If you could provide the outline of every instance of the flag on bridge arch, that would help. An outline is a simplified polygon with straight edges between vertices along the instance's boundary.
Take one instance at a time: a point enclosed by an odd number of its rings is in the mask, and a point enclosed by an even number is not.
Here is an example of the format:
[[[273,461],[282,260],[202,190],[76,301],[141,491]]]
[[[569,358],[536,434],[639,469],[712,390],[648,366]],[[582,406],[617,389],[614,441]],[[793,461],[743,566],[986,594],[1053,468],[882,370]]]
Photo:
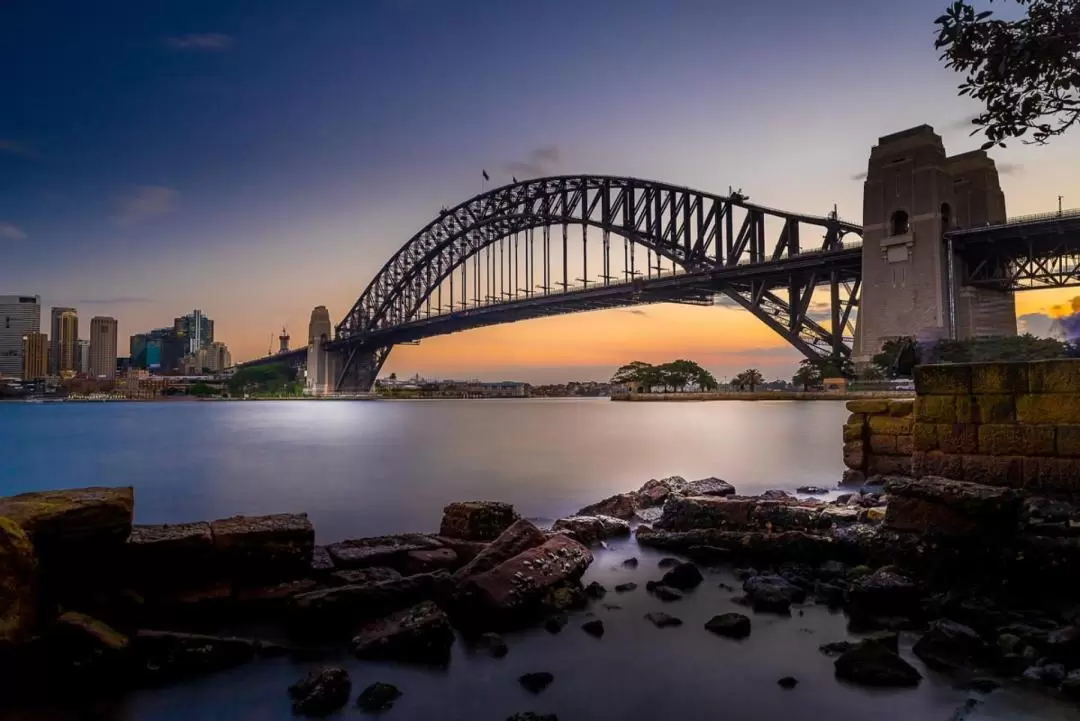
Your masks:
[[[485,181],[491,180],[490,179],[490,177],[485,168],[483,171],[482,169],[482,174]]]

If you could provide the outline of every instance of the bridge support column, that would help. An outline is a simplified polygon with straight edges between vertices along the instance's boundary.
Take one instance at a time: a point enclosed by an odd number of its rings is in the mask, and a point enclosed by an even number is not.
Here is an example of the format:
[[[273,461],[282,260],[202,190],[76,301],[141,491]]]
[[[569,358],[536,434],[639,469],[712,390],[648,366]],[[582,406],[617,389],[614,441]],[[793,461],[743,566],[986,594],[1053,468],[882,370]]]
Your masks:
[[[886,339],[908,335],[924,343],[944,338],[964,339],[985,335],[1016,335],[1013,294],[959,286],[964,274],[962,259],[953,256],[943,235],[951,226],[967,227],[1005,220],[1005,206],[994,162],[982,150],[947,157],[941,138],[928,126],[924,125],[881,138],[871,151],[864,188],[862,286],[854,354],[857,365],[867,365]]]

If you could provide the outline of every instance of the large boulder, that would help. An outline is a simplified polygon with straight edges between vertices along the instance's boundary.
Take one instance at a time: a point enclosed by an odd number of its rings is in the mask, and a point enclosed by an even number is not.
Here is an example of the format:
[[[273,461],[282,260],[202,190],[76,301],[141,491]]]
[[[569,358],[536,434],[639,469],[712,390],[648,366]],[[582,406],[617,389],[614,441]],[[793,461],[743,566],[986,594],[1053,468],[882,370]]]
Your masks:
[[[806,591],[778,575],[763,574],[750,577],[745,580],[743,586],[747,601],[755,611],[787,614],[792,603],[800,603],[806,600]]]
[[[593,559],[587,547],[565,535],[556,534],[541,545],[527,550],[483,573],[469,578],[462,589],[461,600],[469,611],[478,614],[486,612],[505,614],[524,610],[541,600],[549,591],[570,581],[578,581]]]
[[[120,664],[126,660],[130,643],[128,637],[98,619],[79,612],[68,611],[60,615],[47,631],[49,664],[53,667],[71,673],[115,676]]]
[[[135,660],[134,671],[141,681],[150,684],[173,681],[220,671],[248,662],[260,652],[260,643],[249,639],[167,631],[140,630],[131,638]]]
[[[740,559],[754,561],[793,561],[817,563],[829,560],[859,560],[865,551],[862,538],[854,535],[849,539],[841,539],[833,535],[815,534],[798,531],[771,532],[710,529],[698,529],[686,531],[671,531],[659,530],[646,526],[639,526],[635,534],[639,544],[677,553],[687,553],[691,548],[707,546],[727,551],[732,560]]]
[[[317,717],[325,716],[342,707],[348,702],[352,687],[350,676],[345,669],[338,667],[331,667],[310,672],[307,677],[290,686],[289,693],[293,699],[293,712],[299,715]]]
[[[189,585],[215,577],[220,570],[215,565],[214,543],[210,522],[133,526],[125,547],[126,574],[128,582],[141,589],[153,586],[168,586]]]
[[[985,660],[987,653],[986,645],[975,631],[969,627],[947,619],[940,619],[931,623],[926,633],[918,639],[912,650],[929,668],[937,670],[947,670],[975,667]]]
[[[408,661],[439,662],[447,660],[453,640],[453,633],[447,615],[432,602],[424,602],[364,625],[353,639],[353,650],[359,656],[367,658],[389,658]]]
[[[575,516],[596,516],[600,515],[613,517],[626,520],[632,519],[639,508],[644,507],[642,497],[636,492],[628,492],[614,495],[580,509]],[[650,497],[645,503],[655,506]]]
[[[396,535],[351,539],[327,545],[327,550],[336,567],[340,569],[361,568],[380,566],[404,570],[408,554],[414,551],[430,550],[441,548],[442,544],[433,537],[420,534],[400,534]]]
[[[491,541],[495,539],[519,518],[512,505],[507,503],[487,501],[454,502],[445,507],[439,535],[471,541]]]
[[[912,580],[895,569],[886,566],[853,581],[848,590],[848,611],[850,616],[859,618],[908,616],[918,610],[920,601],[919,588]]]
[[[679,495],[692,496],[728,496],[735,495],[736,491],[735,487],[726,481],[715,477],[709,477],[693,481],[685,482],[678,490]]]
[[[291,602],[294,622],[300,631],[316,632],[323,630],[334,630],[344,627],[355,621],[369,619],[429,600],[438,600],[448,596],[452,580],[444,570],[432,573],[418,574],[406,577],[390,578],[312,591],[294,596]]]
[[[949,537],[977,535],[996,540],[1012,535],[1019,521],[1020,497],[1012,489],[929,476],[918,479],[892,479],[885,485],[889,499],[883,526],[890,530],[918,533],[930,537]]]
[[[687,482],[684,478],[676,476],[659,479],[652,479],[646,482],[636,493],[636,502],[639,508],[648,508],[662,505],[671,494],[680,492],[685,486]]]
[[[0,517],[0,649],[7,645],[20,643],[29,637],[34,628],[38,600],[37,595],[37,561],[33,546],[26,534],[17,524],[8,518]]]
[[[629,536],[631,531],[628,521],[609,516],[574,516],[556,520],[553,526],[553,530],[570,534],[577,540],[586,545],[593,544],[605,539],[617,536]]]
[[[463,567],[454,574],[455,581],[459,582],[465,579],[485,572],[516,556],[524,551],[541,545],[547,541],[547,536],[531,522],[525,519],[518,519]]]
[[[918,685],[922,677],[918,670],[884,645],[874,641],[865,641],[841,654],[835,661],[835,673],[837,678],[862,685],[880,687],[906,687]]]
[[[256,578],[283,579],[302,575],[310,570],[314,545],[314,529],[306,514],[276,514],[261,516],[238,516],[213,521],[210,525],[216,560],[232,578]]]
[[[655,524],[657,528],[676,531],[711,528],[733,530],[751,529],[774,530],[811,530],[829,527],[833,520],[822,517],[822,510],[827,507],[819,502],[811,500],[801,501],[787,495],[773,498],[726,496],[689,496],[673,495],[666,501],[661,519]]]

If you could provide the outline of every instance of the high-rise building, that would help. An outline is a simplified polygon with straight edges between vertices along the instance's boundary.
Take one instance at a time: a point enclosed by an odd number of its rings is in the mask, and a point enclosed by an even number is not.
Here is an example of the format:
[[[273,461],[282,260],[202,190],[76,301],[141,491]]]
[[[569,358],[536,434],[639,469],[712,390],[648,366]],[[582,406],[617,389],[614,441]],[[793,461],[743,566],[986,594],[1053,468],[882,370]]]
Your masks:
[[[74,364],[75,343],[78,337],[78,318],[76,309],[67,307],[51,307],[51,328],[49,358],[49,375],[59,375],[61,370],[74,370]],[[62,334],[61,330],[64,314],[70,314],[74,319],[74,328],[66,334]],[[66,357],[70,359],[66,367],[62,362],[65,356],[65,351],[70,351]],[[70,317],[67,322],[71,322]]]
[[[174,319],[174,331],[186,339],[188,353],[196,353],[199,349],[209,347],[214,340],[214,326],[213,321],[205,316],[200,309],[195,309],[193,313]]]
[[[173,328],[160,328],[150,331],[146,336],[145,357],[143,363],[133,366],[143,368],[160,373],[169,373],[179,369],[182,360],[188,352],[187,339]],[[132,342],[137,342],[134,336]]]
[[[76,371],[81,374],[85,375],[89,375],[90,371],[90,341],[81,339],[77,341],[76,354]]]
[[[129,355],[131,368],[147,369],[147,347],[149,338],[148,334],[141,333],[130,336],[129,347]]]
[[[48,357],[49,345],[47,336],[39,332],[30,332],[23,337],[23,362],[22,379],[26,381],[37,380],[45,377],[48,371]]]
[[[116,374],[117,354],[117,342],[118,324],[116,319],[109,317],[96,316],[91,320],[90,331],[90,375],[97,378],[114,379]]]
[[[74,310],[65,310],[56,317],[54,308],[53,324],[57,335],[53,340],[52,347],[55,375],[77,371],[77,361],[76,352],[78,344],[78,316]]]
[[[40,332],[41,312],[39,296],[16,296],[0,296],[0,377],[21,378],[23,370],[23,337],[31,333]]]

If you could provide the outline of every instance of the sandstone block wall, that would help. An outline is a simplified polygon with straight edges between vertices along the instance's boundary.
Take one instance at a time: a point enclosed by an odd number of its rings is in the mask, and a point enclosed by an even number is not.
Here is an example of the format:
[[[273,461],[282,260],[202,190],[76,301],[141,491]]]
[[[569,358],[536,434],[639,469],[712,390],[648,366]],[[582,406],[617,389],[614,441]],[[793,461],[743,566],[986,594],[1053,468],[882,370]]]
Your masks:
[[[873,475],[911,475],[913,449],[913,401],[909,399],[862,399],[849,401],[846,406],[851,413],[844,427],[844,462],[849,471],[844,478],[849,482],[858,483]]]
[[[1080,359],[1047,361],[919,366],[915,374],[916,391],[913,432],[914,450],[912,468],[914,477],[932,476],[1048,492],[1069,493],[1080,490]]]

